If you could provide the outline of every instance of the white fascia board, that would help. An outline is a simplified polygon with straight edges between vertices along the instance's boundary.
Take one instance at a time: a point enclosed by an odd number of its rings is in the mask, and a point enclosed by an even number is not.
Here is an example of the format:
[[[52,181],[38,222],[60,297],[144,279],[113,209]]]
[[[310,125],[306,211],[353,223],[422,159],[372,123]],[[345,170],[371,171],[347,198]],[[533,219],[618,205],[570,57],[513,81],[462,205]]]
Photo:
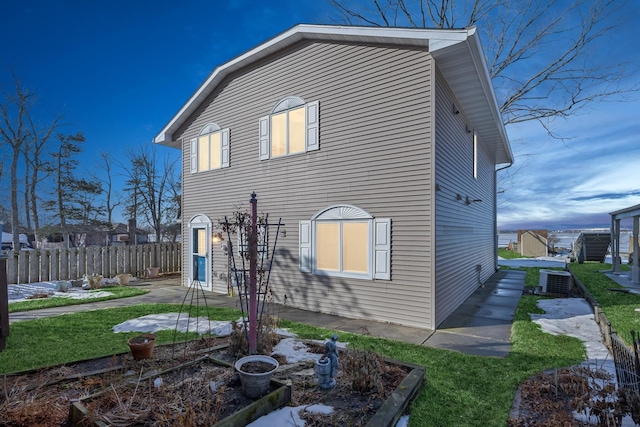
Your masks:
[[[640,217],[640,205],[637,205],[626,208],[612,212],[610,214],[614,220],[621,219],[636,217]]]
[[[431,51],[443,49],[466,40],[470,31],[475,29],[426,29],[379,27],[333,26],[300,24],[280,34],[237,57],[215,68],[207,78],[153,140],[156,143],[178,148],[177,141],[173,141],[173,134],[214,89],[217,85],[229,73],[303,39],[310,39],[326,41],[362,43],[379,43],[391,45],[419,46]]]

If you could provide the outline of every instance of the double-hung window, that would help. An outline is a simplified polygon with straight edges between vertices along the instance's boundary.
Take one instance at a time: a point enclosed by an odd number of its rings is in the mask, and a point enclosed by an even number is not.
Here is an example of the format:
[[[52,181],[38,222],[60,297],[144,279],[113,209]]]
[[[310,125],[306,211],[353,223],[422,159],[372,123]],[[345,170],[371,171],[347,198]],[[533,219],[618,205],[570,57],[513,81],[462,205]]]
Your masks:
[[[259,120],[260,160],[317,150],[319,149],[319,101],[307,103],[300,97],[287,97],[276,104],[269,116],[263,117]]]
[[[230,129],[221,129],[216,123],[212,123],[205,126],[201,131],[198,137],[191,139],[191,173],[194,173],[229,167]]]
[[[299,228],[300,271],[323,275],[371,279],[390,279],[390,235],[391,219],[374,218],[368,213],[357,207],[348,205],[342,205],[329,208],[318,213],[309,221],[300,221]]]

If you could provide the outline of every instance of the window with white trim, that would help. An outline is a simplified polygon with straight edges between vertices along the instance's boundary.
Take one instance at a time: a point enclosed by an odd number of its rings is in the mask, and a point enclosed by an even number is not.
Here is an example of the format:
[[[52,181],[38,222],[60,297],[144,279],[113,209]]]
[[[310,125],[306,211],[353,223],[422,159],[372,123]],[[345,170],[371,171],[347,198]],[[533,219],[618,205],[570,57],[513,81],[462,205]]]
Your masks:
[[[191,148],[191,173],[195,173],[229,167],[230,130],[228,128],[222,129],[215,123],[211,123],[203,127],[198,137],[190,140]]]
[[[323,275],[358,278],[390,280],[390,263],[391,245],[390,241],[391,219],[375,218],[363,210],[354,206],[346,205],[340,205],[328,208],[318,213],[310,220],[299,221],[299,255],[300,271]]]
[[[260,160],[317,150],[319,149],[319,101],[307,103],[300,97],[286,97],[277,103],[269,115],[259,119]]]

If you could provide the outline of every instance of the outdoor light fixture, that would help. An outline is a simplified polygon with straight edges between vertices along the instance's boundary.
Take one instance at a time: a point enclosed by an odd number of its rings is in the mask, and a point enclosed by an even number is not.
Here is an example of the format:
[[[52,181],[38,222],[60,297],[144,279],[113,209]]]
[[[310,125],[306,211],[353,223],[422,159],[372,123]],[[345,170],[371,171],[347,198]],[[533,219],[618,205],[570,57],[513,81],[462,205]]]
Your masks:
[[[455,104],[453,104],[452,109],[453,114],[458,115],[460,112],[458,108],[457,108]]]
[[[483,200],[479,199],[473,199],[473,200],[468,197],[470,196],[466,196],[465,202],[468,206],[469,205],[474,202],[480,202]]]
[[[471,133],[472,132],[471,128],[467,125],[466,126],[466,131],[467,133]]]

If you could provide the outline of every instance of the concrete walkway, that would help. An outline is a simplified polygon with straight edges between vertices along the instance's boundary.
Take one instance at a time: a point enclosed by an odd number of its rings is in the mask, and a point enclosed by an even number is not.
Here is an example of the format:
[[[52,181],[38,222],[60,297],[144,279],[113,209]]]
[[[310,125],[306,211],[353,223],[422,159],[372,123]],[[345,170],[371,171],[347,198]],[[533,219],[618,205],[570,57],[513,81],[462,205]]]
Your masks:
[[[431,347],[448,349],[470,354],[485,356],[506,357],[510,350],[511,325],[517,304],[524,288],[524,271],[507,270],[497,272],[453,313],[446,319],[437,331],[359,319],[354,319],[308,311],[280,305],[274,307],[276,315],[283,319],[334,330],[374,336]],[[194,295],[193,291],[187,294],[188,289],[179,285],[179,278],[174,277],[134,282],[133,286],[148,289],[149,293],[140,296],[100,302],[90,302],[78,305],[14,313],[9,314],[10,323],[95,309],[119,307],[148,303],[172,303],[181,304],[187,297],[189,303]],[[208,306],[239,308],[238,298],[204,291],[194,296],[205,299]]]

